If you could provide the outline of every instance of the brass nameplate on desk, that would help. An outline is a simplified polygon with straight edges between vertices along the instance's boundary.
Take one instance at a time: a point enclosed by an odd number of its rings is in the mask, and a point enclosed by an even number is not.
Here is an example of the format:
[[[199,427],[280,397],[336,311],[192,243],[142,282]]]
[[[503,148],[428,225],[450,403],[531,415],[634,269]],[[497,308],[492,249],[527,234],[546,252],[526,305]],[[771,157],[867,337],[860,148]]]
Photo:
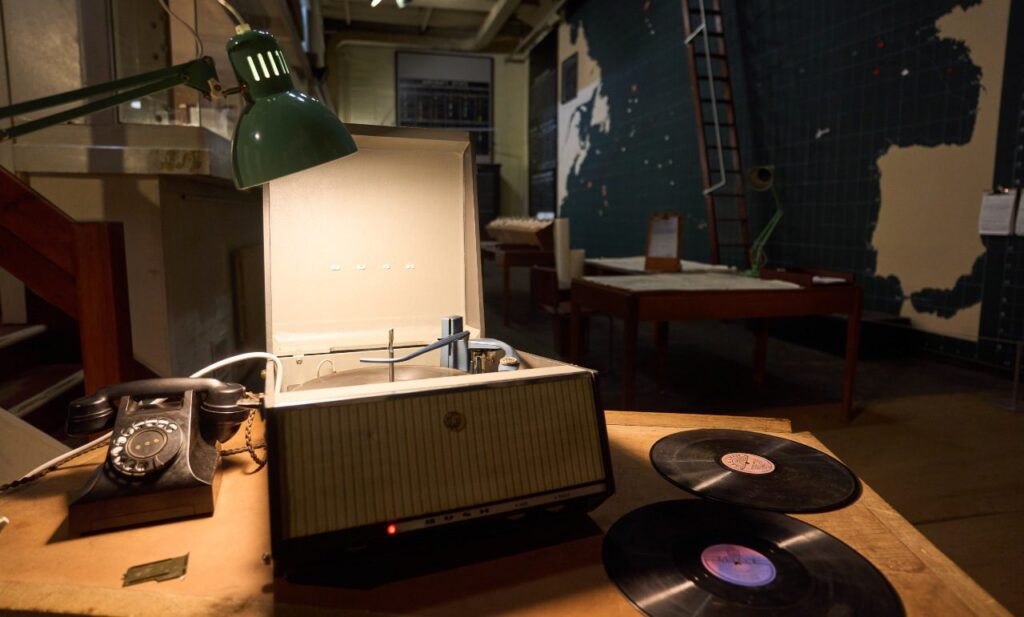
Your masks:
[[[164,581],[183,577],[186,573],[189,553],[181,556],[134,566],[127,570],[123,578],[123,586],[128,586],[150,581]]]

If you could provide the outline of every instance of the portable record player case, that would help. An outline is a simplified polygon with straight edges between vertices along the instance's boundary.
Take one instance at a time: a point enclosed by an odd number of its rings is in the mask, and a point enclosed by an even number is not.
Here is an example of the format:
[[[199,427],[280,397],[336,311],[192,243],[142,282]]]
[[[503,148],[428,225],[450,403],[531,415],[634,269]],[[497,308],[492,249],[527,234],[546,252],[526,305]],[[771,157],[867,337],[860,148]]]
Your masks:
[[[389,329],[393,331],[398,356],[439,339],[442,317],[461,315],[472,340],[484,335],[484,318],[473,154],[467,132],[349,125],[359,152],[336,161],[268,183],[264,188],[264,251],[268,348],[284,361],[282,393],[274,393],[275,365],[267,364],[265,409],[269,455],[272,549],[278,572],[356,547],[383,547],[403,536],[420,535],[466,521],[547,510],[591,510],[614,491],[605,425],[593,371],[522,352],[519,370],[302,390],[295,389],[318,377],[359,367],[359,358],[385,356]],[[438,366],[442,352],[433,351],[409,363]]]

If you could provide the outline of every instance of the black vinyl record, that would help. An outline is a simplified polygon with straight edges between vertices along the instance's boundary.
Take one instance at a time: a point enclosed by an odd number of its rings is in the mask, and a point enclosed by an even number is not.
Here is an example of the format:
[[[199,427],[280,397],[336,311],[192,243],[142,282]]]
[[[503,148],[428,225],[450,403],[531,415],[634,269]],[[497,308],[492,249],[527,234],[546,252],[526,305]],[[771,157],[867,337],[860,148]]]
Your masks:
[[[651,447],[650,458],[656,470],[669,481],[698,496],[741,506],[780,512],[806,513],[837,509],[856,500],[860,494],[861,486],[857,477],[844,465],[832,457],[811,447],[789,440],[749,431],[717,429],[701,429],[679,432],[662,438]]]
[[[678,500],[651,504],[626,514],[611,527],[603,543],[603,561],[609,577],[640,610],[651,617],[754,615],[759,617],[782,616],[888,617],[905,615],[898,594],[880,572],[852,548],[815,527],[783,514],[732,507],[701,500]]]

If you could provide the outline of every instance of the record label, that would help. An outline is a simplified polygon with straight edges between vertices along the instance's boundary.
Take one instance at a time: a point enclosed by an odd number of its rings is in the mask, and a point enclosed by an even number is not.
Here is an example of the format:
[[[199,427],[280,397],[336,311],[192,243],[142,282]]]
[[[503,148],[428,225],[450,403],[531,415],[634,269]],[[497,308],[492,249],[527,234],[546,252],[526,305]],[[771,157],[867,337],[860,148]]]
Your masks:
[[[770,473],[775,470],[775,464],[767,458],[752,453],[740,452],[731,452],[722,456],[720,460],[725,467],[738,472],[756,475],[761,475]]]
[[[704,549],[701,554],[701,563],[712,575],[726,582],[747,587],[756,587],[765,585],[775,580],[776,572],[774,564],[763,554],[753,549],[744,546],[733,544],[715,544]]]

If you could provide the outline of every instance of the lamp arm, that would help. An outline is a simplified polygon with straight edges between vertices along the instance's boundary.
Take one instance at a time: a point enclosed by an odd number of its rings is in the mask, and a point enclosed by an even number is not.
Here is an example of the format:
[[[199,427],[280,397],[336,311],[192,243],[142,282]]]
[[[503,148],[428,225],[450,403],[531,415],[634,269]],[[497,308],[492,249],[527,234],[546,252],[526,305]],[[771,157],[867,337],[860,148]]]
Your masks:
[[[746,273],[752,276],[758,276],[760,271],[761,263],[764,257],[764,248],[781,219],[783,215],[783,211],[780,198],[774,184],[772,184],[771,191],[775,207],[775,212],[772,217],[755,239],[751,246],[750,251],[751,269]]]
[[[0,129],[0,141],[22,135],[111,107],[127,101],[182,85],[193,88],[208,96],[220,96],[221,90],[213,60],[207,56],[186,63],[137,75],[0,108],[0,119],[46,109],[98,95],[138,86],[130,90],[6,129]]]

